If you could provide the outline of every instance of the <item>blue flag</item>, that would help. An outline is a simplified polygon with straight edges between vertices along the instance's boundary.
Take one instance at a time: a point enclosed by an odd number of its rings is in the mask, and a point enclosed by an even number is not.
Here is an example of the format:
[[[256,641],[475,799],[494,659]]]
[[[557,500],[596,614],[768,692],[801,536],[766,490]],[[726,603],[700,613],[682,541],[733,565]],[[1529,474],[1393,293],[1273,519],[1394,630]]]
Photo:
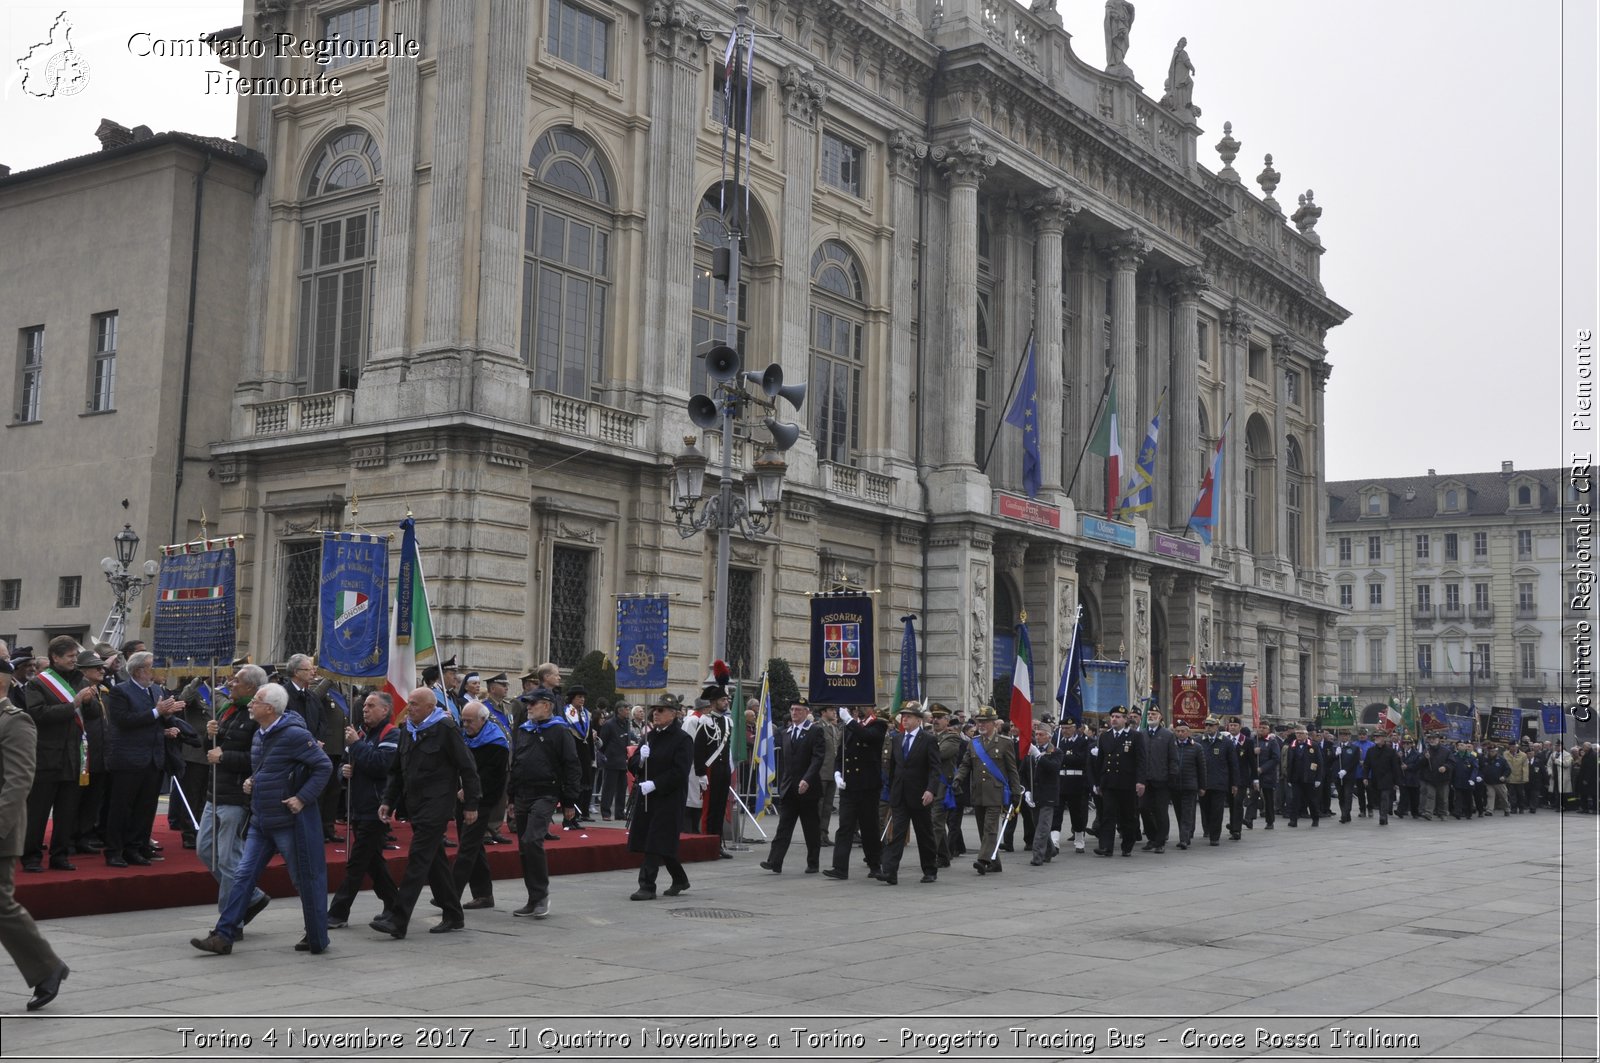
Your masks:
[[[1006,423],[1021,428],[1023,439],[1023,488],[1030,499],[1037,497],[1042,483],[1042,468],[1040,452],[1037,400],[1037,377],[1034,336],[1030,335],[1026,352],[1021,385],[1005,418]]]
[[[897,715],[900,708],[906,701],[921,701],[918,672],[917,653],[917,646],[914,615],[906,615],[901,618],[904,625],[900,658],[900,666],[896,689],[891,709]]]
[[[760,698],[756,728],[756,746],[752,765],[756,778],[756,791],[752,810],[754,815],[759,816],[775,805],[773,801],[776,777],[776,757],[772,715],[770,676],[764,675]]]
[[[1567,734],[1565,711],[1561,705],[1553,703],[1542,703],[1541,708],[1541,729],[1545,735]]]
[[[1081,625],[1082,606],[1079,606],[1074,619],[1074,628],[1068,655],[1064,664],[1055,700],[1058,710],[1058,720],[1069,720],[1081,725],[1083,716],[1083,691],[1082,687],[1084,646]]]
[[[1126,520],[1130,514],[1151,512],[1154,501],[1154,478],[1160,428],[1161,411],[1166,394],[1164,390],[1158,400],[1156,409],[1128,480],[1120,507],[1119,518]]]

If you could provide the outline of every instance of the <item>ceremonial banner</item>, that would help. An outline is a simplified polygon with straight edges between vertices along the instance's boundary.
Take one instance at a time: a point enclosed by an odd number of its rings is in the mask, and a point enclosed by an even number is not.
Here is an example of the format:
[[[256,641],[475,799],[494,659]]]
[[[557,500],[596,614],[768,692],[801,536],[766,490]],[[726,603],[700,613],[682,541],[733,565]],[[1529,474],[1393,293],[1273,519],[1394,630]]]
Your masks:
[[[1447,728],[1447,737],[1455,741],[1470,742],[1474,741],[1474,719],[1469,713],[1460,715],[1450,715],[1446,718]]]
[[[873,642],[873,613],[871,597],[861,594],[820,594],[811,599],[811,653],[808,700],[817,705],[875,705],[876,699]]]
[[[1322,726],[1326,728],[1349,728],[1355,726],[1355,717],[1354,700],[1352,696],[1333,696],[1323,695],[1317,697],[1318,711]]]
[[[232,538],[164,547],[154,606],[152,647],[157,668],[180,662],[230,661],[234,658],[237,616],[235,586],[236,556]],[[217,549],[207,549],[212,543],[219,544]]]
[[[322,670],[332,675],[355,678],[386,676],[388,665],[388,538],[369,534],[324,531],[320,582],[318,663]]]
[[[1546,703],[1541,705],[1541,729],[1544,735],[1562,735],[1567,734],[1566,715],[1562,705],[1551,703]]]
[[[1436,704],[1422,706],[1421,713],[1421,725],[1423,730],[1441,732],[1449,730],[1448,716],[1444,706]]]
[[[1490,711],[1489,718],[1488,737],[1494,741],[1515,742],[1520,738],[1522,710],[1518,708],[1506,707],[1493,707]]]
[[[1091,659],[1083,660],[1083,671],[1082,682],[1084,711],[1104,714],[1109,713],[1113,706],[1128,706],[1129,690],[1128,662]]]
[[[1012,688],[1007,713],[1020,744],[1019,754],[1025,754],[1033,732],[1032,673],[1031,643],[1028,634],[1026,621],[1017,626],[1016,656],[1012,677]]]
[[[1184,722],[1197,730],[1203,727],[1208,711],[1208,677],[1203,675],[1191,675],[1181,676],[1173,675],[1171,679],[1171,725]]]
[[[901,616],[903,627],[900,665],[891,712],[897,715],[901,707],[906,701],[921,701],[918,665],[917,644],[914,615]]]
[[[646,596],[620,598],[617,603],[616,676],[615,685],[619,689],[660,690],[668,686],[667,669],[669,618],[669,601],[666,595]]]
[[[402,536],[401,555],[391,607],[389,667],[384,689],[390,694],[394,705],[393,721],[397,723],[403,718],[407,699],[419,680],[418,669],[423,661],[438,661],[430,610],[415,532],[415,519],[408,517],[401,522]]]
[[[1244,708],[1244,664],[1237,662],[1204,662],[1202,666],[1208,682],[1204,688],[1209,711],[1220,716],[1241,715]]]

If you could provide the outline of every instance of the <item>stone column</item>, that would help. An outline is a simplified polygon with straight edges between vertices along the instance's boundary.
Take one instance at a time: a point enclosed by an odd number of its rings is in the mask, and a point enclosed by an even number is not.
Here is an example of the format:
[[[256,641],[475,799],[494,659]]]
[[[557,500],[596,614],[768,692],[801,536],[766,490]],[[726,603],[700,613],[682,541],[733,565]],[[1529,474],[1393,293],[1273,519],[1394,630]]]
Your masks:
[[[1209,285],[1203,270],[1191,267],[1180,271],[1173,285],[1176,304],[1174,348],[1171,365],[1171,426],[1173,443],[1170,448],[1172,476],[1169,514],[1171,527],[1183,527],[1187,521],[1204,472],[1200,467],[1198,397],[1198,364],[1200,358],[1197,315],[1199,298]]]
[[[1050,189],[1034,199],[1028,208],[1035,230],[1035,271],[1036,293],[1034,321],[1038,383],[1039,436],[1042,494],[1055,496],[1062,490],[1063,417],[1062,287],[1063,283],[1063,236],[1068,219],[1081,205],[1059,187]]]
[[[384,176],[381,193],[372,333],[372,356],[369,373],[381,363],[398,361],[405,355],[415,243],[413,230],[419,85],[418,62],[396,62],[386,65],[388,84],[385,111]],[[388,11],[394,33],[413,40],[421,37],[421,0],[394,0]]]
[[[782,364],[786,381],[809,380],[811,259],[813,253],[812,206],[816,168],[817,122],[826,98],[826,87],[809,67],[790,63],[778,78],[784,101],[783,142],[784,187],[781,214],[782,289],[780,343],[775,359]],[[816,482],[816,444],[809,432],[803,433],[799,443],[784,455],[790,467],[789,477],[798,483]],[[751,354],[752,369],[760,369],[767,363]],[[871,431],[863,431],[864,443]]]
[[[918,175],[928,153],[928,145],[911,133],[895,129],[889,133],[887,154],[890,177],[890,207],[893,229],[893,253],[891,257],[889,363],[883,395],[917,395],[918,404],[926,401],[916,382],[916,347],[912,332],[917,316],[917,257],[921,252],[916,243],[918,205],[916,185]],[[915,414],[887,418],[887,459],[912,469],[915,455]]]
[[[1314,439],[1311,458],[1314,463],[1314,489],[1303,520],[1309,521],[1314,534],[1312,560],[1307,567],[1320,575],[1326,571],[1326,428],[1325,388],[1333,367],[1323,359],[1311,364],[1312,407],[1311,420]],[[1407,608],[1406,602],[1397,601],[1396,608]]]
[[[253,201],[246,254],[245,325],[239,383],[235,391],[239,403],[278,397],[266,393],[266,378],[272,375],[284,380],[292,371],[295,345],[291,335],[286,363],[269,372],[265,360],[268,315],[266,299],[271,276],[272,209],[274,192],[297,200],[301,192],[293,187],[298,175],[280,175],[270,171]],[[274,97],[262,95],[241,103],[245,145],[272,159],[276,137],[272,111]],[[265,40],[286,29],[286,4],[261,3],[257,5],[254,30],[246,30],[245,36]],[[267,48],[262,59],[247,58],[241,61],[241,75],[270,78],[278,73],[273,48]],[[285,225],[283,229],[294,249],[291,257],[298,262],[300,235],[298,225]],[[242,411],[236,417],[236,435],[243,435]]]
[[[1274,398],[1273,421],[1273,499],[1274,555],[1286,564],[1290,553],[1287,537],[1287,485],[1288,481],[1287,442],[1287,407],[1288,403],[1286,374],[1293,366],[1292,344],[1288,336],[1280,335],[1273,338],[1273,368],[1272,377]],[[1303,509],[1302,520],[1303,525],[1307,515]]]
[[[462,305],[466,281],[465,254],[469,188],[476,5],[472,0],[440,0],[440,38],[437,51],[435,112],[430,177],[430,199],[423,349],[450,352],[463,341]],[[427,405],[438,408],[437,398]],[[454,376],[455,367],[443,371]]]
[[[526,202],[523,173],[530,152],[524,141],[525,78],[495,75],[488,80],[486,104],[479,291],[477,336],[479,348],[507,359],[519,359],[522,256],[521,239]],[[508,75],[521,70],[528,53],[529,6],[516,0],[489,0],[488,69]]]
[[[1102,320],[1104,304],[1095,267],[1096,257],[1090,236],[1084,236],[1074,242],[1074,253],[1070,258],[1070,270],[1077,295],[1075,344],[1078,355],[1075,366],[1074,440],[1067,461],[1076,461],[1080,453],[1084,454],[1082,467],[1064,469],[1064,479],[1071,485],[1074,508],[1079,512],[1103,514],[1105,510],[1103,495],[1104,471],[1100,462],[1084,452],[1085,444],[1095,430],[1095,417],[1105,382],[1106,367],[1104,326]]]
[[[1225,370],[1225,392],[1227,412],[1232,417],[1224,458],[1224,478],[1227,487],[1224,500],[1223,541],[1236,553],[1244,553],[1246,537],[1243,525],[1243,507],[1246,427],[1246,395],[1248,376],[1248,342],[1253,322],[1249,314],[1236,307],[1221,314],[1223,334]]]
[[[936,416],[942,430],[941,465],[975,472],[977,458],[974,452],[974,385],[976,370],[977,259],[977,189],[997,157],[981,141],[971,138],[935,149],[935,155],[949,182],[949,219],[947,271],[945,292],[947,323],[944,364],[945,406]]]
[[[1150,247],[1136,231],[1130,230],[1121,235],[1108,249],[1108,260],[1112,270],[1112,308],[1111,341],[1115,383],[1117,394],[1124,481],[1141,441],[1136,412],[1139,408],[1137,349],[1137,272]]]

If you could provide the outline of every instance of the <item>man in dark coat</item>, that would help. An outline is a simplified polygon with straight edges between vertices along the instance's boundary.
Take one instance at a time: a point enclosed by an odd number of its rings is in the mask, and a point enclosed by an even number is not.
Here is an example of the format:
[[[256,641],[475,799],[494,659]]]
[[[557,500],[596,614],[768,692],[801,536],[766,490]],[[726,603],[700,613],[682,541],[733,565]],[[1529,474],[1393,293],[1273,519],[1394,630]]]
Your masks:
[[[209,937],[190,939],[195,949],[227,956],[238,938],[260,875],[273,855],[282,855],[301,900],[306,933],[295,949],[321,955],[328,947],[326,905],[327,886],[324,848],[320,838],[320,815],[315,803],[332,771],[330,761],[298,715],[287,710],[289,696],[282,686],[270,682],[257,691],[248,708],[259,727],[252,740],[252,773],[249,781],[252,814],[245,845],[226,905]]]
[[[1427,736],[1427,760],[1423,775],[1423,806],[1424,818],[1431,818],[1442,823],[1450,816],[1450,792],[1451,774],[1450,765],[1452,748],[1450,744],[1442,741],[1437,733]]]
[[[1395,788],[1399,783],[1402,771],[1402,765],[1398,752],[1393,748],[1388,731],[1379,731],[1376,744],[1367,753],[1364,761],[1365,775],[1373,802],[1376,806],[1380,826],[1387,825]]]
[[[889,810],[888,842],[880,858],[879,880],[891,886],[898,884],[898,870],[910,830],[915,830],[924,883],[935,883],[938,868],[937,853],[932,826],[932,812],[942,801],[945,785],[941,777],[938,743],[928,728],[922,726],[925,711],[918,702],[910,701],[902,705],[899,715],[901,732],[887,735]]]
[[[563,718],[553,716],[555,693],[548,688],[540,687],[520,697],[528,717],[512,734],[513,749],[507,787],[516,826],[519,830],[519,849],[527,902],[512,914],[521,917],[544,918],[549,914],[549,873],[545,845],[552,815],[557,808],[566,808],[565,823],[576,824],[582,795],[579,756],[574,734]]]
[[[239,665],[227,686],[227,699],[216,719],[206,722],[206,732],[211,744],[205,755],[214,775],[212,791],[202,809],[197,840],[198,857],[219,882],[218,911],[227,905],[242,854],[252,798],[242,784],[252,773],[251,756],[257,726],[248,709],[257,691],[268,682],[264,669],[248,663]],[[242,922],[246,925],[268,905],[270,897],[257,886]]]
[[[1260,810],[1265,821],[1265,830],[1274,830],[1276,797],[1280,782],[1283,751],[1283,741],[1276,735],[1264,729],[1256,740],[1255,751],[1256,778],[1252,781],[1245,821],[1247,828],[1253,824],[1256,808]]]
[[[1052,843],[1058,845],[1062,826],[1069,826],[1075,853],[1085,852],[1088,824],[1088,809],[1093,787],[1093,742],[1085,725],[1067,719],[1052,735],[1052,741],[1063,754],[1058,801],[1053,820]]]
[[[674,897],[691,887],[678,855],[679,829],[686,803],[689,777],[695,762],[694,740],[683,730],[678,714],[681,704],[668,694],[651,706],[651,725],[628,763],[637,783],[633,823],[629,827],[629,851],[643,853],[636,890],[629,898],[634,901],[655,900],[658,871],[665,865],[673,882],[663,893]]]
[[[1308,733],[1302,729],[1296,733],[1295,741],[1286,749],[1286,767],[1291,784],[1291,797],[1287,814],[1289,827],[1297,828],[1300,815],[1309,814],[1313,828],[1319,825],[1321,804],[1320,791],[1325,787],[1320,756]]]
[[[349,728],[345,736],[345,756],[342,768],[349,790],[350,819],[347,825],[350,841],[344,879],[328,904],[329,928],[343,928],[348,922],[351,908],[365,878],[371,876],[374,892],[383,903],[386,915],[399,900],[399,891],[389,872],[384,856],[386,828],[378,815],[384,789],[398,749],[398,729],[393,723],[392,696],[377,690],[365,697],[362,708],[362,729]]]
[[[1346,731],[1341,733],[1339,741],[1334,750],[1334,777],[1337,781],[1340,816],[1339,823],[1350,823],[1352,801],[1360,787],[1359,777],[1365,752],[1358,742]]]
[[[1402,768],[1400,783],[1400,805],[1397,813],[1400,818],[1427,819],[1422,813],[1420,799],[1422,779],[1426,765],[1426,752],[1408,735],[1401,739],[1399,752]]]
[[[412,839],[405,873],[399,885],[397,900],[386,913],[368,924],[373,930],[403,939],[425,881],[436,899],[443,902],[443,918],[429,933],[442,933],[465,928],[465,922],[456,891],[451,863],[442,844],[447,825],[456,810],[458,797],[464,809],[462,819],[469,826],[477,821],[480,785],[476,767],[457,726],[427,688],[417,688],[407,699],[405,722],[400,726],[397,752],[390,771],[379,816],[386,825],[394,816],[411,821]]]
[[[148,865],[154,852],[150,839],[166,757],[165,740],[180,733],[171,719],[183,710],[183,702],[168,695],[154,680],[153,654],[141,651],[128,658],[130,679],[114,688],[108,707],[107,766],[112,776],[105,856],[108,866]]]
[[[826,734],[812,719],[810,704],[802,698],[791,706],[791,725],[776,737],[779,763],[777,796],[780,804],[780,818],[767,859],[759,865],[765,869],[779,874],[797,822],[801,827],[806,846],[806,874],[820,871],[821,826],[819,809],[823,791],[821,783],[826,747]]]
[[[1241,836],[1244,806],[1250,789],[1255,782],[1257,776],[1255,742],[1248,730],[1242,727],[1240,719],[1235,715],[1228,718],[1226,741],[1230,747],[1233,759],[1234,785],[1229,795],[1228,805],[1229,811],[1227,827],[1231,840],[1241,840]]]
[[[626,814],[629,749],[633,736],[628,717],[628,706],[620,701],[598,730],[598,766],[601,776],[600,812],[602,821],[623,820]]]
[[[81,770],[85,769],[86,731],[82,707],[99,694],[94,683],[85,680],[79,669],[79,645],[70,635],[53,638],[48,647],[50,666],[31,679],[21,691],[22,707],[34,721],[37,741],[36,770],[28,798],[27,828],[21,867],[26,872],[43,871],[45,831],[54,816],[54,825],[49,850],[49,862],[51,869],[74,870],[70,862],[72,835],[76,832]]]
[[[1101,832],[1095,854],[1106,857],[1112,857],[1118,831],[1122,836],[1122,856],[1131,856],[1138,825],[1138,800],[1144,794],[1145,758],[1143,736],[1128,725],[1126,710],[1121,706],[1114,706],[1110,714],[1110,727],[1100,733],[1095,755],[1096,791],[1101,800]]]
[[[97,691],[79,709],[85,724],[89,783],[79,791],[77,821],[72,840],[73,852],[80,854],[98,853],[104,849],[104,830],[108,808],[110,778],[105,765],[106,731],[106,711],[115,682],[111,668],[115,655],[109,644],[105,644],[106,652],[94,651],[107,664],[98,672],[99,678],[92,681]],[[91,669],[84,672],[86,680],[97,673]]]
[[[1051,728],[1042,723],[1036,725],[1032,744],[1020,768],[1025,789],[1024,800],[1028,808],[1037,810],[1031,845],[1033,855],[1030,865],[1039,866],[1050,860],[1060,851],[1051,838],[1051,817],[1058,800],[1062,752],[1051,742]]]
[[[465,743],[473,759],[480,781],[480,808],[487,809],[496,807],[507,788],[507,777],[511,751],[510,741],[485,703],[479,700],[468,700],[462,708],[461,725]],[[488,815],[480,815],[473,823],[466,822],[464,801],[458,801],[456,817],[458,844],[453,873],[457,898],[470,884],[472,899],[462,904],[463,909],[485,909],[494,907],[491,872],[483,849],[490,822]]]
[[[1200,797],[1201,831],[1211,846],[1219,846],[1225,816],[1230,800],[1237,788],[1237,758],[1233,742],[1219,731],[1220,722],[1216,716],[1209,716],[1205,722],[1205,733],[1197,741],[1206,760],[1206,774],[1207,784],[1204,795]]]
[[[1170,833],[1169,801],[1171,787],[1176,774],[1175,733],[1163,726],[1164,718],[1160,708],[1152,707],[1148,710],[1144,738],[1145,750],[1144,775],[1145,791],[1139,802],[1145,843],[1142,851],[1163,852]]]
[[[1171,793],[1176,807],[1179,838],[1176,848],[1187,851],[1193,840],[1196,808],[1199,795],[1206,789],[1206,758],[1192,738],[1190,725],[1181,721],[1175,725],[1174,756],[1176,765],[1175,782]]]
[[[862,707],[842,729],[832,775],[838,799],[839,821],[834,833],[832,866],[823,869],[823,876],[840,880],[848,879],[849,858],[855,837],[859,833],[864,857],[870,873],[877,873],[881,865],[881,837],[877,816],[883,779],[882,762],[883,743],[889,729],[887,716],[874,715]]]

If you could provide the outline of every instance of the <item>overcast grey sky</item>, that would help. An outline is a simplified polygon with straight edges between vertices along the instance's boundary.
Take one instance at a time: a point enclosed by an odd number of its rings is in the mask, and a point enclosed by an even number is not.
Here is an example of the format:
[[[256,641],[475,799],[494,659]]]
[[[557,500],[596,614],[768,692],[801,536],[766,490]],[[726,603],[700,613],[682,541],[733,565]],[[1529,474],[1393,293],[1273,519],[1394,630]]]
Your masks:
[[[1562,5],[1554,0],[1336,0],[1138,0],[1127,61],[1148,93],[1159,98],[1172,47],[1184,35],[1196,70],[1194,101],[1204,110],[1201,159],[1214,170],[1224,120],[1244,146],[1234,166],[1252,187],[1266,151],[1283,177],[1277,198],[1292,209],[1297,193],[1311,187],[1325,212],[1317,230],[1326,245],[1322,275],[1328,294],[1354,314],[1329,336],[1327,475],[1330,480],[1496,469],[1507,458],[1521,467],[1561,465],[1562,353],[1570,339],[1561,327]],[[189,36],[241,22],[238,0],[67,5],[76,47],[91,70],[86,90],[66,99],[40,100],[22,93],[15,60],[45,36],[63,4],[8,0],[0,17],[5,73],[0,101],[0,161],[18,170],[95,150],[98,119],[231,137],[236,99],[205,93],[208,59],[140,58],[129,53],[128,38],[141,30],[160,38]],[[1093,0],[1058,0],[1079,58],[1103,66],[1102,4]],[[1595,127],[1568,117],[1568,153],[1593,158]],[[1591,7],[1584,52],[1591,69],[1594,55]],[[1593,260],[1593,225],[1578,234]],[[1593,325],[1593,283],[1582,316]],[[1587,170],[1587,197],[1594,201],[1592,170]]]

